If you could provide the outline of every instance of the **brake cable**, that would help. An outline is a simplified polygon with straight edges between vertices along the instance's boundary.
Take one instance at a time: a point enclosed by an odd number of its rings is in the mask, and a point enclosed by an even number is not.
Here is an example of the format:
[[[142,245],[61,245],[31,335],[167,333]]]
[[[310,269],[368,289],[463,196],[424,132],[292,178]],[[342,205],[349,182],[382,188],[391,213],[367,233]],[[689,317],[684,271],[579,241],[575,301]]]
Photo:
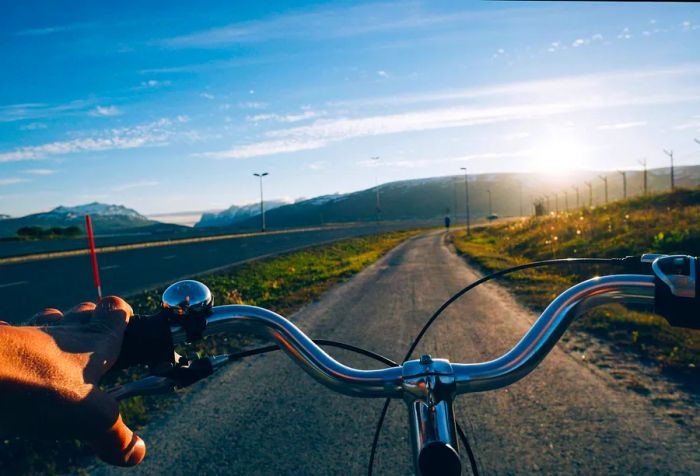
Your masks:
[[[628,258],[569,258],[537,261],[508,268],[486,275],[471,283],[453,295],[438,308],[426,322],[410,346],[403,360],[404,362],[408,360],[428,330],[445,309],[466,293],[486,282],[511,273],[528,269],[553,265],[588,264],[617,264],[624,265],[633,261]],[[391,400],[387,398],[380,414],[372,444],[368,465],[368,476],[372,476],[374,460],[379,437]],[[458,433],[467,453],[473,475],[478,476],[479,472],[474,454],[466,436],[457,423]]]

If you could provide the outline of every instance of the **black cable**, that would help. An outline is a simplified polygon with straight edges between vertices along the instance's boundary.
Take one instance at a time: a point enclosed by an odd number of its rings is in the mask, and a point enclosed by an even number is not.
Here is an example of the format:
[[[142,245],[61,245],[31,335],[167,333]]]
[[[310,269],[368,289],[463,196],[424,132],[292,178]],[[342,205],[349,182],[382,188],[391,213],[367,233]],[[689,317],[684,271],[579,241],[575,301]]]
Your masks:
[[[511,273],[527,269],[552,265],[573,264],[626,264],[630,259],[609,258],[568,258],[566,259],[544,260],[516,266],[492,273],[477,280],[471,283],[456,293],[440,306],[425,324],[414,340],[404,358],[404,362],[408,360],[419,343],[427,331],[444,310],[463,295],[478,286],[486,282]],[[380,414],[373,441],[368,466],[368,476],[372,476],[372,469],[380,432],[386,416],[391,399],[387,398]],[[467,452],[474,475],[478,476],[478,470],[473,452],[465,436],[463,439],[463,443]],[[459,432],[463,434],[460,428],[458,427]]]
[[[475,455],[468,440],[466,435],[459,424],[457,424],[457,430],[458,434],[467,453],[472,473],[474,476],[478,476],[479,472],[478,467],[476,461]]]
[[[312,341],[318,345],[340,348],[358,353],[374,359],[381,362],[390,367],[398,367],[399,364],[381,355],[368,350],[344,343],[330,340],[317,339]],[[250,356],[262,354],[280,350],[280,346],[275,345],[268,346],[228,355],[228,360],[233,361]]]

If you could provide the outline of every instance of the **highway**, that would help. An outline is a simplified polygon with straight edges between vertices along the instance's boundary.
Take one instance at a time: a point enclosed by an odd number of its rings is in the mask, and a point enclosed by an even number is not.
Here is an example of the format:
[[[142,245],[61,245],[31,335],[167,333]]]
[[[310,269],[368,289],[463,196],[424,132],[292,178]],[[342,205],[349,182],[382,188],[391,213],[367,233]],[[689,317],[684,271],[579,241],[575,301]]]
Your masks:
[[[353,227],[336,228],[325,230],[300,231],[267,235],[263,234],[210,241],[137,248],[98,254],[103,293],[127,296],[136,292],[184,278],[258,258],[340,239],[414,226],[410,223],[393,223],[379,227],[375,224]],[[40,309],[47,307],[66,309],[79,302],[95,300],[96,294],[93,282],[89,255],[80,255],[13,263],[0,264],[0,319],[13,323],[22,322]]]

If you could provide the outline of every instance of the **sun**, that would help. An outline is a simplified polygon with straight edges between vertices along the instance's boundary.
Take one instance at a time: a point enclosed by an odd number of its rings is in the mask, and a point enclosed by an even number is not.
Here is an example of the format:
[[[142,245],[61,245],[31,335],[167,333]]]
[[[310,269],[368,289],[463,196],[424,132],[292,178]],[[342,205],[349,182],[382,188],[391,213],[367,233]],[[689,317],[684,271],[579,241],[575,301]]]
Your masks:
[[[560,175],[568,173],[583,167],[584,163],[584,153],[585,147],[574,137],[565,133],[550,136],[532,151],[532,162],[531,169],[535,172]]]

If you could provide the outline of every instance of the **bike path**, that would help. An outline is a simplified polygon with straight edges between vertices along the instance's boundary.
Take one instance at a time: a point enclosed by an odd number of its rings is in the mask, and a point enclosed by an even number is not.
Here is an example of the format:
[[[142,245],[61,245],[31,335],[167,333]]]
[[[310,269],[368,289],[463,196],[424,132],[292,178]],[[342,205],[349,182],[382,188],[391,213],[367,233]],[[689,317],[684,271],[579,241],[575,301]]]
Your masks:
[[[147,458],[139,468],[124,470],[99,465],[91,470],[96,474],[111,474],[354,475],[366,474],[366,460],[382,401],[339,396],[317,383],[284,356],[274,354],[244,360],[186,394],[168,417],[153,422],[142,434],[149,448]],[[595,372],[558,346],[531,375],[504,390],[460,396],[455,403],[456,417],[468,433],[483,474],[700,474],[700,446],[697,433],[659,414],[648,399]],[[312,337],[340,340],[376,351],[398,361],[425,320],[445,299],[478,276],[445,246],[442,233],[430,233],[410,240],[346,283],[333,289],[320,300],[292,316],[297,325]],[[512,347],[528,328],[536,316],[522,308],[498,285],[486,285],[465,296],[434,325],[417,351],[456,362],[481,361],[497,357]],[[375,468],[376,475],[413,475],[407,427],[407,412],[402,401],[393,402],[381,437]],[[375,369],[376,363],[333,348],[329,352],[349,365]]]

